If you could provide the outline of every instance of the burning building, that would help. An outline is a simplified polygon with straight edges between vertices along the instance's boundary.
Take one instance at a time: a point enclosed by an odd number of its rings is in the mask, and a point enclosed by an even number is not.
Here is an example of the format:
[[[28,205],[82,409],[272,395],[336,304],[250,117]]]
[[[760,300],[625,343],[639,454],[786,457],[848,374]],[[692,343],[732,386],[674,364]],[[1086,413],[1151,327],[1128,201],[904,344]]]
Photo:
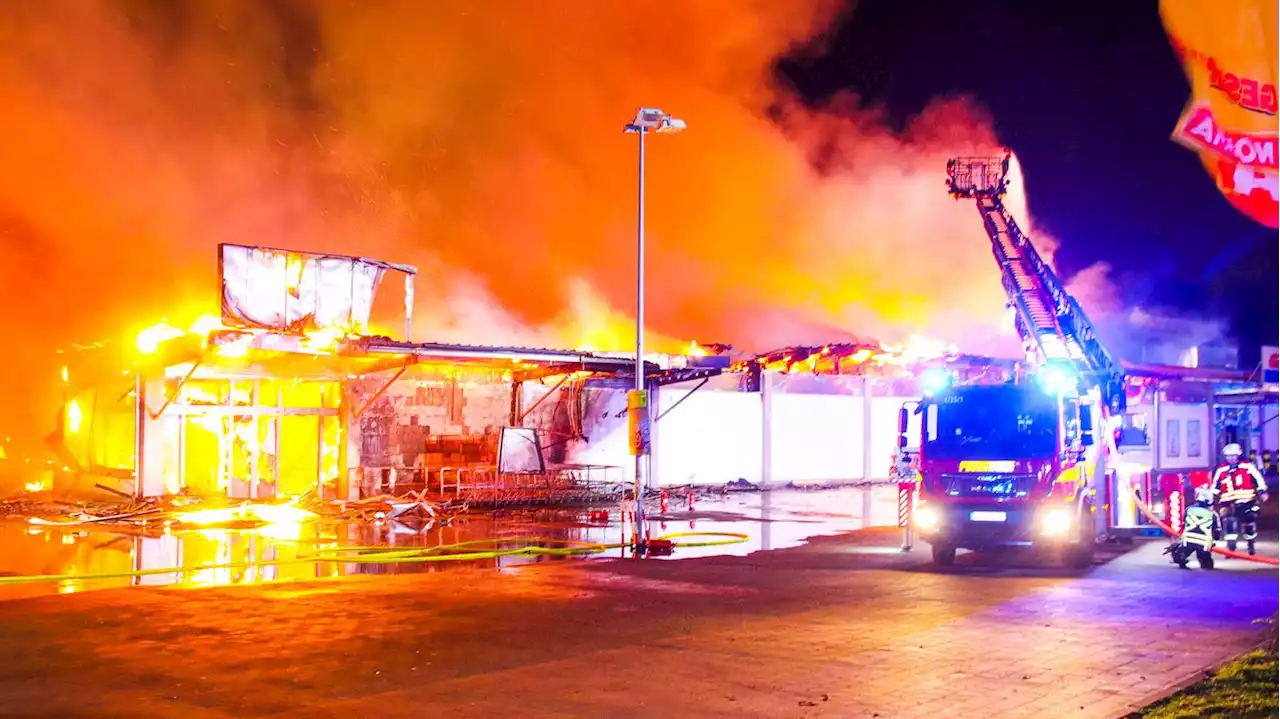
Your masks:
[[[375,295],[390,272],[405,278],[405,317],[412,316],[414,268],[361,258],[226,245],[220,248],[222,316],[201,319],[185,330],[161,322],[140,334],[135,349],[97,345],[69,353],[63,379],[66,395],[54,440],[61,477],[83,477],[130,495],[148,497],[178,494],[256,498],[314,496],[338,500],[415,491],[472,496],[558,497],[632,482],[634,476],[627,417],[626,390],[634,386],[634,357],[581,351],[417,342],[370,333],[369,318]],[[1017,362],[958,354],[957,349],[918,338],[900,347],[865,341],[786,349],[734,359],[728,346],[693,344],[686,354],[646,357],[652,427],[647,471],[651,486],[712,485],[741,480],[761,485],[888,479],[898,446],[898,409],[917,398],[920,371],[942,367],[962,382],[1004,381],[1023,371]],[[1213,443],[1209,415],[1197,421],[1196,446]],[[1135,435],[1147,420],[1134,417]]]
[[[162,322],[141,332],[133,349],[98,344],[69,353],[63,373],[65,399],[54,440],[61,477],[85,477],[121,492],[144,497],[177,494],[263,498],[306,494],[338,499],[415,489],[454,493],[522,478],[572,477],[573,482],[621,483],[634,477],[628,449],[625,389],[634,385],[634,358],[578,351],[424,343],[370,334],[369,317],[377,290],[391,273],[405,277],[405,319],[412,318],[414,268],[362,258],[226,245],[219,247],[222,316],[202,318],[184,330]],[[924,359],[918,349],[856,344],[786,350],[732,364],[725,346],[693,346],[687,356],[653,356],[645,364],[656,420],[650,464],[653,482],[665,484],[857,480],[886,475],[894,447],[893,416],[904,397],[912,397],[910,364]]]
[[[118,490],[144,497],[180,493],[242,497],[294,496],[314,491],[318,497],[343,498],[387,486],[423,486],[449,472],[497,464],[503,428],[513,425],[521,386],[532,377],[580,373],[613,373],[630,362],[575,352],[417,343],[368,334],[373,297],[387,272],[404,275],[406,326],[411,322],[414,268],[366,259],[224,245],[219,250],[223,292],[221,318],[204,318],[185,331],[161,322],[138,335],[139,360],[125,364],[111,347],[97,346],[78,351],[62,373],[67,393],[55,443],[66,472],[117,480]],[[536,466],[525,459],[518,471],[542,469],[538,453]]]

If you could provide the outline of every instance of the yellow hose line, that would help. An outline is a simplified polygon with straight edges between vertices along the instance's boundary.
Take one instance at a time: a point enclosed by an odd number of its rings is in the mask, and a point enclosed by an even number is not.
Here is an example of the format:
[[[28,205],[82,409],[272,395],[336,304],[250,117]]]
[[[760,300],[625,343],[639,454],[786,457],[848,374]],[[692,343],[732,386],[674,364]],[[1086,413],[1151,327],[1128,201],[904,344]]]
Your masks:
[[[365,546],[333,547],[299,554],[296,558],[213,564],[181,568],[161,568],[97,574],[60,574],[0,576],[0,586],[18,584],[70,581],[93,581],[173,574],[179,575],[214,569],[247,569],[253,567],[325,563],[348,564],[386,564],[484,560],[508,556],[580,556],[596,554],[621,546],[552,538],[535,538],[519,537],[473,540],[454,544],[430,547],[379,547]],[[568,545],[555,547],[525,546],[509,549],[495,549],[479,551],[455,551],[478,545],[491,545],[513,541]]]
[[[521,537],[496,537],[465,541],[446,545],[430,546],[347,545],[340,545],[329,547],[323,547],[299,553],[299,556],[315,556],[335,554],[375,554],[379,555],[401,553],[432,553],[467,547],[484,546],[492,547],[501,544],[542,545],[564,545],[560,547],[542,547],[546,549],[563,549],[578,552],[589,550],[594,553],[604,549],[615,548],[622,545],[604,545],[596,542],[568,539],[519,536]]]
[[[295,564],[389,564],[484,560],[508,556],[585,556],[631,546],[623,543],[607,544],[580,540],[533,537],[495,537],[429,547],[401,547],[354,545],[319,548],[299,553],[296,558],[212,564],[182,568],[176,567],[93,574],[59,574],[0,576],[0,586],[32,583],[73,581],[82,582],[174,574],[180,575],[209,570],[228,570]],[[721,532],[680,532],[660,536],[655,539],[668,540],[690,537],[721,537],[714,541],[676,543],[680,547],[718,546],[745,542],[749,537],[745,534]],[[488,549],[464,551],[477,546],[492,546],[519,543],[525,545],[508,549]]]
[[[743,543],[749,539],[749,535],[730,532],[676,532],[655,537],[654,540],[672,540],[687,537],[720,537],[724,539],[698,542],[675,542],[676,547],[696,547],[719,546]]]

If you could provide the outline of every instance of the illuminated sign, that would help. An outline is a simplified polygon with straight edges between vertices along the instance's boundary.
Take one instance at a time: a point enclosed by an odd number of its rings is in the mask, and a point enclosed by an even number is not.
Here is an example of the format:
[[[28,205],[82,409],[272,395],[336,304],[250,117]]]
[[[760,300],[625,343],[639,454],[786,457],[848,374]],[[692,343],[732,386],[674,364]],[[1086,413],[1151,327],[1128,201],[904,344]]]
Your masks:
[[[630,451],[633,456],[646,456],[650,450],[650,427],[648,395],[647,390],[629,390],[627,394],[628,426],[630,439]]]
[[[1280,348],[1273,346],[1262,347],[1262,359],[1263,381],[1267,383],[1280,383]]]
[[[1015,461],[1007,461],[972,460],[965,460],[960,463],[959,468],[959,472],[972,473],[1004,473],[1013,472],[1015,468]]]
[[[1245,215],[1274,229],[1280,222],[1280,176],[1277,169],[1277,83],[1275,53],[1277,30],[1277,6],[1274,1],[1251,0],[1229,3],[1207,3],[1194,0],[1160,0],[1161,16],[1171,43],[1183,65],[1191,85],[1191,97],[1173,133],[1173,139],[1197,153],[1227,200]]]

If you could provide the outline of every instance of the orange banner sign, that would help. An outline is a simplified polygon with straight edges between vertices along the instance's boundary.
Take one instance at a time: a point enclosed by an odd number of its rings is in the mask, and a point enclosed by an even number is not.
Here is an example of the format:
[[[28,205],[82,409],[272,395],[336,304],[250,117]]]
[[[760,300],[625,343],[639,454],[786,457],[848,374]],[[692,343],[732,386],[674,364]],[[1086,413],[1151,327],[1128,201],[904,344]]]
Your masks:
[[[1173,139],[1197,153],[1227,200],[1249,217],[1272,228],[1280,227],[1280,175],[1277,168],[1277,3],[1273,0],[1161,0],[1160,7],[1164,27],[1191,83],[1191,98],[1173,132]]]

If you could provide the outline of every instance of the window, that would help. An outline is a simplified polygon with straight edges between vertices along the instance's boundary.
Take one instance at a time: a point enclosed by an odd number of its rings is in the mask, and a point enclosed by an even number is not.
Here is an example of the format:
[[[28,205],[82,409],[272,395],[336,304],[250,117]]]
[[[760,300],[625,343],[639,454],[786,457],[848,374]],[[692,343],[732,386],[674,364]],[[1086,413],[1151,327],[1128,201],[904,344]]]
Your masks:
[[[1064,444],[1068,447],[1075,445],[1080,438],[1081,431],[1080,422],[1080,407],[1078,401],[1073,399],[1065,399],[1063,402],[1063,412]]]
[[[1201,434],[1201,420],[1187,420],[1187,440],[1186,444],[1188,457],[1198,457],[1202,456]]]
[[[1053,456],[1057,451],[1059,416],[1057,398],[1036,388],[1009,385],[1005,386],[976,386],[962,388],[938,398],[929,405],[925,425],[926,439],[925,452],[937,459],[996,460],[1038,459]]]
[[[1164,437],[1166,450],[1165,455],[1168,458],[1177,458],[1181,456],[1180,451],[1180,433],[1181,429],[1179,420],[1172,419],[1167,421],[1166,426],[1166,431]]]
[[[1138,447],[1146,447],[1150,445],[1147,427],[1147,418],[1146,413],[1140,414],[1125,414],[1123,421],[1123,425],[1119,431],[1117,442],[1119,446]]]

